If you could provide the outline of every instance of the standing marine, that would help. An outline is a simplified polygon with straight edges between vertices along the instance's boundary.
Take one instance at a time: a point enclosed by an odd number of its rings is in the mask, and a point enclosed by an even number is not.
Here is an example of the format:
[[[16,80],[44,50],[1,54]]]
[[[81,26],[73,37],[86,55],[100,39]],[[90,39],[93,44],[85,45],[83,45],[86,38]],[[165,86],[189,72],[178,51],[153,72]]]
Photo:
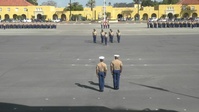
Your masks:
[[[102,28],[101,33],[101,43],[105,42],[104,41],[105,32],[104,32]]]
[[[107,32],[105,32],[104,40],[105,42],[106,47],[107,46],[108,36]]]
[[[110,29],[109,36],[109,40],[112,44],[113,43],[114,31],[113,33],[112,29]]]
[[[107,66],[104,62],[104,58],[106,57],[103,56],[101,56],[99,57],[100,61],[97,65],[96,68],[96,74],[98,78],[99,82],[99,91],[102,92],[104,91],[104,87],[105,79],[107,71]]]
[[[117,42],[120,43],[121,33],[119,29],[118,29],[116,33],[117,37]]]
[[[110,70],[112,74],[113,78],[113,86],[115,90],[118,90],[119,88],[120,76],[122,72],[123,65],[121,60],[119,60],[119,55],[114,55],[115,59],[111,62],[110,66]]]
[[[92,33],[93,37],[93,43],[96,43],[97,32],[94,28]]]

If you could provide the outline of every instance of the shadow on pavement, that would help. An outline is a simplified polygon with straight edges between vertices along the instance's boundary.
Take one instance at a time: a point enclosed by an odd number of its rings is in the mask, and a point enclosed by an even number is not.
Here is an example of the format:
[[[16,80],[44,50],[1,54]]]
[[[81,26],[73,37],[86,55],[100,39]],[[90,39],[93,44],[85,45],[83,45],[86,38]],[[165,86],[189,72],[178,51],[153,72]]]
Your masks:
[[[133,82],[129,82],[132,84],[141,86],[149,88],[158,90],[167,92],[176,94],[188,97],[196,99],[199,99],[199,97],[189,95],[181,93],[171,91],[163,88],[151,86],[142,84],[135,83]]]
[[[96,83],[92,81],[90,81],[88,82],[92,85],[99,86],[99,83]],[[114,89],[114,88],[110,86],[105,84],[104,86],[105,88]]]
[[[0,112],[177,112],[179,111],[169,110],[160,109],[158,110],[152,110],[148,109],[140,110],[134,110],[118,109],[111,109],[106,107],[98,106],[75,106],[77,107],[69,106],[48,106],[50,107],[45,106],[41,106],[33,107],[24,105],[20,105],[16,104],[6,103],[0,102]]]
[[[74,84],[82,88],[90,89],[96,91],[100,92],[99,91],[99,90],[93,87],[87,86],[89,85],[85,85],[78,83],[76,83]]]

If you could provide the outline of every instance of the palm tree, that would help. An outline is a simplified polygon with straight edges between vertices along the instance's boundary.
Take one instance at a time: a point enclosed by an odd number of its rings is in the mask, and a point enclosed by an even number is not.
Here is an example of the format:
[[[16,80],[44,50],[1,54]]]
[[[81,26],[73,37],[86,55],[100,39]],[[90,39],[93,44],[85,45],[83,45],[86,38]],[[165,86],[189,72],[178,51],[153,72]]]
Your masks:
[[[93,7],[94,8],[96,3],[95,0],[89,0],[86,5],[86,6],[91,8],[91,11],[93,11]]]
[[[108,5],[111,6],[111,2],[109,2]]]
[[[135,4],[139,4],[141,1],[142,0],[133,0]]]

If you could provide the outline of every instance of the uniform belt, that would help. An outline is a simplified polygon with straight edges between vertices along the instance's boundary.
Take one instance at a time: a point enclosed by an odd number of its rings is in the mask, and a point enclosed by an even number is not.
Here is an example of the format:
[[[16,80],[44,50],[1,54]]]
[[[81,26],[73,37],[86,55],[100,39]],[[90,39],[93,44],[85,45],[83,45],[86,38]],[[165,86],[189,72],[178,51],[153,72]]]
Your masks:
[[[113,69],[116,70],[118,69]],[[119,70],[120,70],[120,69],[119,68]]]

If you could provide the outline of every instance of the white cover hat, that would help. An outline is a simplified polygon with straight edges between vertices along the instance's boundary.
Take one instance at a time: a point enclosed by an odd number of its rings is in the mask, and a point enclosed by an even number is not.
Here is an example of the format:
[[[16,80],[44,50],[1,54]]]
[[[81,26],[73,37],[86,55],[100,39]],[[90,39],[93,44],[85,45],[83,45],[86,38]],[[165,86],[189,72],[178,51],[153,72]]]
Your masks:
[[[114,57],[120,57],[120,55],[115,54]]]
[[[105,59],[105,57],[104,56],[100,56],[99,59]]]

